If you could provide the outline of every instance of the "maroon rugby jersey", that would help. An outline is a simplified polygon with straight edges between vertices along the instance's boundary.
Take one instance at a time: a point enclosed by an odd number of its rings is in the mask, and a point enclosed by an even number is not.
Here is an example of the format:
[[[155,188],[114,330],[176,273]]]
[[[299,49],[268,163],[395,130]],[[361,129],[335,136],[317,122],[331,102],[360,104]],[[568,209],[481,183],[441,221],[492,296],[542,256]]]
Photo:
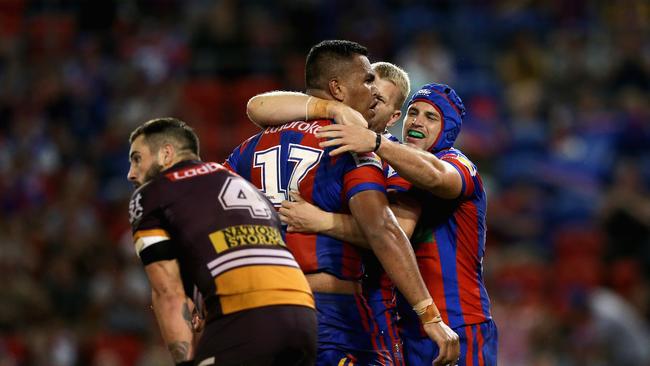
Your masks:
[[[313,297],[306,280],[294,258],[286,247],[280,231],[280,221],[271,203],[254,186],[217,163],[196,161],[183,161],[166,170],[133,193],[129,208],[136,252],[145,265],[159,260],[176,258],[179,263],[184,283],[194,284],[203,296],[209,314],[219,315],[264,306],[285,304],[314,307]]]

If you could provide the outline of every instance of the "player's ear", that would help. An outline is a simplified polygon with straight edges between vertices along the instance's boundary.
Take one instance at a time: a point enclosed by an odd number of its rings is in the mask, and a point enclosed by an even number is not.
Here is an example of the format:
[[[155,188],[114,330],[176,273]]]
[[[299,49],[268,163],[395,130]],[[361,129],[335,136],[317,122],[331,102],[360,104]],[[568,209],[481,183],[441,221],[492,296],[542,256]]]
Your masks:
[[[401,118],[402,114],[401,110],[395,110],[391,115],[389,120],[386,126],[386,128],[389,128],[393,126]]]
[[[337,101],[342,102],[345,98],[346,91],[344,85],[340,83],[338,79],[334,78],[329,81],[328,84],[330,94],[334,97]]]
[[[159,163],[162,167],[166,168],[172,165],[175,158],[175,149],[173,145],[169,143],[163,143],[158,152]]]

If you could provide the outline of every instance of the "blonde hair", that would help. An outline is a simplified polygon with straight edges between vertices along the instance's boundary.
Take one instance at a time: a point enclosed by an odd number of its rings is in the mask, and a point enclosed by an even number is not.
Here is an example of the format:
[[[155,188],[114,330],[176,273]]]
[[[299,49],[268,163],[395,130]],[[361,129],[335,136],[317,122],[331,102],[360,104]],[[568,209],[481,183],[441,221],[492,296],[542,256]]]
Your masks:
[[[400,92],[395,102],[395,109],[401,109],[403,104],[408,96],[410,95],[410,81],[407,72],[396,65],[388,62],[376,62],[371,65],[377,76],[392,83],[397,86]]]

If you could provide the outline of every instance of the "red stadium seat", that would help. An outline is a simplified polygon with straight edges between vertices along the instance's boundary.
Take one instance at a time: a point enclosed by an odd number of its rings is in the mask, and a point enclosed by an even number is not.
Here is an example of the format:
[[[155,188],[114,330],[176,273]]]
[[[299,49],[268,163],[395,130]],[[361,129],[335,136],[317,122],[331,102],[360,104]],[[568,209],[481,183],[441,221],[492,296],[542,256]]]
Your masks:
[[[92,353],[93,363],[98,357],[102,357],[105,355],[117,356],[121,362],[122,365],[129,366],[134,366],[138,360],[142,351],[143,345],[141,339],[132,335],[120,334],[106,334],[97,336],[92,345]]]

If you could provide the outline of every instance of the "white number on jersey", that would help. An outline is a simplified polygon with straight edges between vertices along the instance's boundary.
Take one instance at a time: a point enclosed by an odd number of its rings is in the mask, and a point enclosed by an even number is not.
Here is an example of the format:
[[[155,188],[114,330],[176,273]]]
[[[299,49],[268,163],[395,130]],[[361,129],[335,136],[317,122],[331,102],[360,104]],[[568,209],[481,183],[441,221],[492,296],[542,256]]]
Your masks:
[[[219,195],[219,202],[224,210],[243,209],[248,210],[252,217],[260,219],[267,219],[271,218],[271,209],[267,202],[262,199],[257,191],[241,178],[228,177],[223,186]]]
[[[261,168],[262,172],[261,182],[262,190],[275,206],[279,206],[283,200],[288,199],[287,189],[282,187],[281,182],[282,173],[280,164],[281,146],[275,146],[266,150],[255,152],[254,157],[254,167]],[[322,156],[322,150],[311,148],[296,144],[289,144],[288,161],[295,163],[288,182],[288,190],[297,192],[299,184],[309,171],[319,163]]]

